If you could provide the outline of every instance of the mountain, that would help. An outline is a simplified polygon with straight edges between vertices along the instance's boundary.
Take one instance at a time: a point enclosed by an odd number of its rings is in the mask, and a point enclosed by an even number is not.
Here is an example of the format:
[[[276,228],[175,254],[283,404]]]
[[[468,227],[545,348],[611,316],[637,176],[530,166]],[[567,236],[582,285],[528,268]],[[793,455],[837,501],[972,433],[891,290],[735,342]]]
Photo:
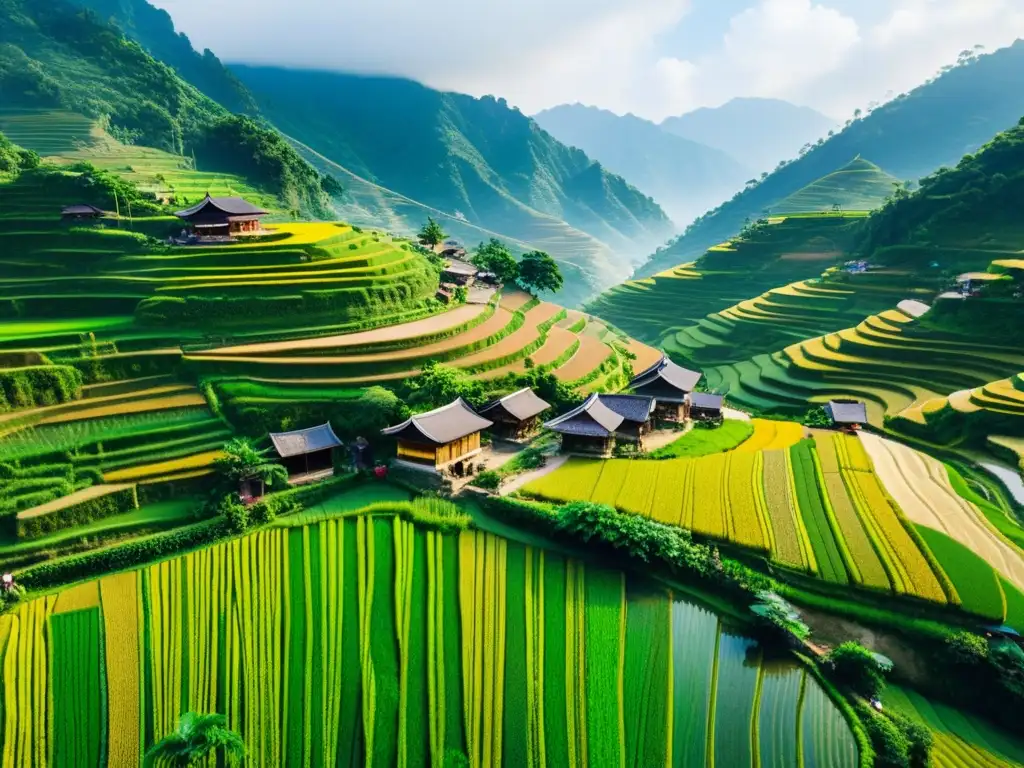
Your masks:
[[[568,148],[502,99],[439,92],[405,79],[239,65],[231,67],[256,97],[262,114],[284,133],[330,163],[337,164],[361,180],[472,224],[551,253],[572,275],[559,299],[565,303],[579,301],[624,277],[643,260],[643,252],[671,234],[671,221],[654,201],[589,158],[582,150]],[[405,226],[421,224],[422,218]]]
[[[676,223],[684,225],[732,192],[751,176],[751,171],[724,152],[670,133],[651,122],[630,114],[622,116],[594,107],[574,104],[555,107],[533,116],[539,125],[562,143],[578,148],[655,199]]]
[[[180,76],[210,98],[232,112],[254,114],[258,111],[255,101],[244,86],[220,61],[209,49],[197,53],[186,34],[176,32],[171,16],[165,10],[156,8],[144,0],[72,0],[75,4],[93,11],[102,19],[111,21],[158,60],[174,68]]]
[[[637,274],[644,277],[701,256],[709,247],[733,237],[748,219],[757,219],[804,187],[848,164],[853,157],[867,157],[888,173],[904,180],[918,179],[945,165],[956,164],[962,156],[975,151],[1000,131],[1014,125],[1024,111],[1024,90],[1017,87],[1024,74],[1024,40],[1009,47],[966,61],[849,124],[844,129],[773,172],[761,182],[746,189],[694,223],[667,248],[659,250]]]
[[[803,188],[772,208],[772,213],[779,215],[833,210],[836,205],[846,211],[872,211],[882,206],[900,184],[899,180],[881,170],[877,165],[858,157],[845,166]]]
[[[0,5],[0,101],[5,115],[53,110],[81,115],[93,122],[95,132],[107,134],[124,144],[156,148],[177,156],[183,164],[194,156],[206,170],[236,173],[278,195],[287,208],[302,208],[314,214],[325,214],[328,192],[336,188],[308,164],[275,132],[249,118],[236,116],[182,79],[171,67],[154,59],[142,47],[126,38],[119,26],[98,17],[94,11],[59,0],[43,4],[27,0],[5,0]],[[28,149],[42,148],[25,143]]]
[[[669,117],[660,124],[663,129],[680,137],[722,150],[755,172],[770,171],[779,161],[792,156],[806,143],[815,141],[836,126],[836,121],[808,107],[798,106],[782,100],[758,98],[736,98],[717,108],[702,108],[678,117]]]

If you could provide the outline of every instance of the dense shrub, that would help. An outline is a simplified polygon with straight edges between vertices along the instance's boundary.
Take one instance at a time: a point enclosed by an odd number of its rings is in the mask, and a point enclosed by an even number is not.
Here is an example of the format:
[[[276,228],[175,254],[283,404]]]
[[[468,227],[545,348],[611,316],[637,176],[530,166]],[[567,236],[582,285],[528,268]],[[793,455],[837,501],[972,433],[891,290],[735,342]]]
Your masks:
[[[855,641],[849,641],[841,644],[828,653],[825,659],[825,666],[833,680],[842,688],[857,695],[869,698],[877,697],[885,687],[885,674],[891,666],[869,650]]]
[[[482,472],[474,479],[473,483],[476,487],[487,490],[497,490],[500,486],[502,481],[502,477],[497,471],[491,470],[487,470]]]
[[[45,406],[63,403],[81,397],[81,390],[83,379],[81,373],[71,366],[58,365],[0,369],[0,412],[21,408]]]
[[[91,522],[138,508],[138,500],[135,485],[115,492],[57,509],[47,514],[26,518],[19,518],[17,522],[18,536],[25,538],[35,538],[73,527],[85,525]]]

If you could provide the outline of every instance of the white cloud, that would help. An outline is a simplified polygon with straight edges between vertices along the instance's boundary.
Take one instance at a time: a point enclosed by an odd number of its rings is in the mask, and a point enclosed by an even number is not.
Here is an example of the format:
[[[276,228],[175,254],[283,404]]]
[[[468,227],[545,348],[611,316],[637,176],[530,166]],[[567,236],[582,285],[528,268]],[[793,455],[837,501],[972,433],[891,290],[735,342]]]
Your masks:
[[[872,101],[914,87],[976,42],[993,49],[1024,35],[1024,0],[588,0],[382,0],[329,4],[324,0],[292,0],[283,8],[278,0],[157,0],[200,47],[210,47],[225,60],[402,75],[435,87],[503,96],[529,113],[561,103],[580,101],[624,113],[629,111],[656,120],[701,106],[714,106],[737,96],[779,97],[811,106],[839,118]],[[736,11],[726,26],[706,33],[719,38],[702,45],[703,55],[665,48],[671,32],[698,21],[687,13],[692,6],[720,2],[735,4]]]

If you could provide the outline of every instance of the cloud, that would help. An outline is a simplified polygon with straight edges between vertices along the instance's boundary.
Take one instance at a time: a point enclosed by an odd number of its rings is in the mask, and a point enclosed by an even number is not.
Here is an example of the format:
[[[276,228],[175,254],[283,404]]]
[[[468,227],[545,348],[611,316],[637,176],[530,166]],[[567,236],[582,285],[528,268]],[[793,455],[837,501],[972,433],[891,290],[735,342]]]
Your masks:
[[[330,4],[325,0],[291,0],[283,7],[278,0],[157,0],[198,46],[212,48],[224,60],[407,76],[438,88],[502,96],[529,113],[561,103],[578,101],[657,120],[702,106],[715,106],[737,96],[777,97],[808,105],[840,119],[866,103],[912,88],[977,42],[992,50],[1024,35],[1023,0],[728,0],[735,12],[706,5],[723,0],[386,0]]]

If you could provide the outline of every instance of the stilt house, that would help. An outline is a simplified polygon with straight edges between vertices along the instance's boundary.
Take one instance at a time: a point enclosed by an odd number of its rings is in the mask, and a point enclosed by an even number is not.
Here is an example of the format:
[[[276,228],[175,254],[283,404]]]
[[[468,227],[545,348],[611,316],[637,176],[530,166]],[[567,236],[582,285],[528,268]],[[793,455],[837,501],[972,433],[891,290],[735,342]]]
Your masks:
[[[271,441],[282,463],[289,472],[289,484],[299,484],[314,482],[334,475],[334,449],[343,445],[328,422],[319,426],[288,432],[270,434]]]
[[[523,439],[536,431],[539,425],[539,415],[551,408],[550,404],[540,398],[529,388],[524,388],[485,405],[478,411],[480,415],[493,421],[491,432],[494,436],[511,440]]]
[[[469,460],[481,452],[480,432],[492,426],[493,422],[477,414],[461,397],[450,404],[431,411],[413,416],[401,424],[382,430],[382,434],[394,437],[398,443],[398,461],[409,467],[437,472],[449,469],[460,475],[466,472]]]
[[[687,418],[686,397],[697,385],[702,376],[700,372],[688,370],[676,364],[665,355],[658,362],[641,373],[631,381],[630,387],[636,394],[654,397],[656,401],[655,420],[681,422]]]
[[[691,392],[686,397],[686,408],[689,418],[704,421],[716,421],[723,419],[724,396],[715,394],[698,392]]]

